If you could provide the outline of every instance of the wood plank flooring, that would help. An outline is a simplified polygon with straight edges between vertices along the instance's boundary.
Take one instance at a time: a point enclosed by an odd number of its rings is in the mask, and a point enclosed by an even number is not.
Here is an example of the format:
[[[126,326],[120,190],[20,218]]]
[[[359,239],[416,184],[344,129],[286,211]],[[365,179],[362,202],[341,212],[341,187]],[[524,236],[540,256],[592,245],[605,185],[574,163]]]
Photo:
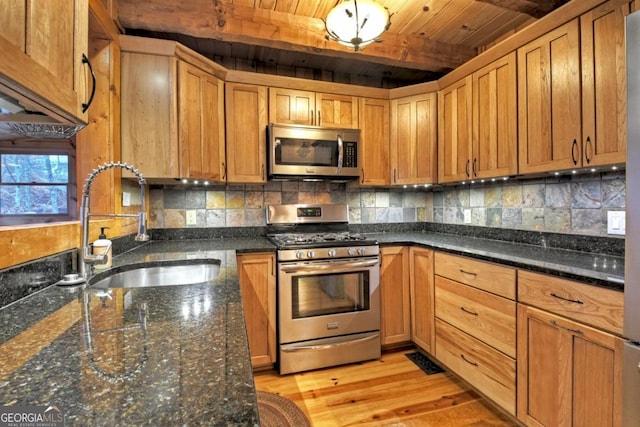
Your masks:
[[[255,374],[256,389],[277,393],[294,401],[305,413],[314,427],[375,426],[437,426],[510,427],[518,424],[494,408],[462,382],[449,373],[427,375],[405,356],[410,350],[385,353],[380,360],[282,376],[273,371],[259,372]]]

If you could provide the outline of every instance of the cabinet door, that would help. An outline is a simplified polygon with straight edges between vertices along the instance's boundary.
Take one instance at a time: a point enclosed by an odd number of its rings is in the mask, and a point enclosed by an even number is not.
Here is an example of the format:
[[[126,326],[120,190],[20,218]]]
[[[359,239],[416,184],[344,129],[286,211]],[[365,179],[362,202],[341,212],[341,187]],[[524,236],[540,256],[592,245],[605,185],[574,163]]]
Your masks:
[[[84,0],[49,0],[45,1],[31,0],[26,1],[0,0],[0,50],[4,59],[0,62],[0,83],[38,102],[43,99],[43,103],[61,118],[73,122],[86,122],[87,114],[82,112],[82,103],[87,101],[88,72],[82,62],[82,54],[88,54],[88,2]]]
[[[381,251],[381,278],[380,282],[381,294],[381,345],[387,345],[407,342],[411,341],[410,318],[409,273],[409,264],[408,247],[382,247]]]
[[[626,91],[625,17],[629,12],[629,1],[609,2],[582,15],[580,23],[582,54],[582,92],[583,148],[582,165],[589,166],[622,163],[626,162],[626,132],[627,128]]]
[[[518,67],[519,173],[534,173],[568,169],[578,166],[582,155],[581,135],[580,49],[578,20],[575,19],[518,49]]]
[[[411,317],[411,334],[413,342],[426,351],[430,353],[435,353],[435,314],[434,273],[433,267],[434,257],[432,250],[424,249],[415,247],[411,247],[409,251],[410,261],[410,283]]]
[[[232,83],[227,83],[225,90],[226,95],[225,102],[226,111],[227,151],[227,183],[266,183],[266,138],[267,116],[267,88],[262,86]]]
[[[621,426],[622,358],[623,340],[614,336],[525,305],[518,304],[518,388],[517,414],[519,419],[529,426],[551,426],[555,427],[572,426],[588,427]]]
[[[273,365],[276,360],[276,339],[275,330],[276,326],[275,305],[276,292],[275,285],[275,260],[273,254],[240,254],[236,257],[242,297],[242,301],[252,363],[253,367],[263,367]]]
[[[180,152],[180,177],[212,180],[217,181],[223,180],[224,162],[224,101],[223,82],[196,67],[184,62],[180,61],[179,66],[179,128]]]
[[[400,185],[434,183],[437,178],[436,172],[437,160],[437,93],[429,93],[398,99],[391,100],[391,132],[390,143],[391,183]]]
[[[362,145],[360,164],[359,166],[361,171],[360,184],[366,186],[389,186],[389,101],[380,99],[361,98],[359,108],[359,122],[361,127],[360,142]]]
[[[126,52],[121,53],[121,145],[122,160],[133,165],[147,178],[176,178],[180,176],[177,112],[177,60],[172,57]]]
[[[318,126],[341,128],[358,128],[358,97],[332,94],[317,93],[315,101],[317,110],[314,124]]]
[[[315,93],[310,91],[302,91],[279,88],[269,88],[269,120],[274,123],[287,124],[313,125],[315,117]]]
[[[472,134],[472,77],[469,76],[440,91],[438,99],[438,182],[444,183],[449,182],[462,181],[471,178]]]
[[[486,178],[517,175],[517,109],[516,56],[514,51],[473,74],[472,86],[473,90],[473,140],[472,177],[477,178]]]

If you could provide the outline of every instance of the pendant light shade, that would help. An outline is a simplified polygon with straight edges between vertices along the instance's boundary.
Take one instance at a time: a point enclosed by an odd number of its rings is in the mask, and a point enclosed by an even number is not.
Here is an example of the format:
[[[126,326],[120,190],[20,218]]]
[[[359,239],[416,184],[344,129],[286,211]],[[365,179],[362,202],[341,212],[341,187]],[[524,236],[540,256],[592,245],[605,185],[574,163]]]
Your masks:
[[[336,41],[344,46],[351,47],[356,51],[375,41],[378,41],[378,37],[390,27],[389,15],[388,10],[373,1],[367,0],[348,0],[339,4],[328,13],[325,24],[327,32],[327,39]]]

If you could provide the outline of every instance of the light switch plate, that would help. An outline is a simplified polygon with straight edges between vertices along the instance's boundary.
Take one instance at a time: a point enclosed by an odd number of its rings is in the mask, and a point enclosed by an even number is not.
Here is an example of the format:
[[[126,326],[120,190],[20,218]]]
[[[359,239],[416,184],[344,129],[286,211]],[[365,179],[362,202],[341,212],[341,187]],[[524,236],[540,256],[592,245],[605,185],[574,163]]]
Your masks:
[[[617,235],[625,235],[626,224],[625,215],[625,211],[607,211],[607,233]]]
[[[127,207],[131,205],[131,193],[125,191],[125,192],[122,193],[122,205],[123,207]]]
[[[192,225],[196,225],[197,223],[197,219],[196,210],[186,210],[186,224],[187,226]]]
[[[471,209],[464,209],[464,223],[466,224],[470,224],[471,222]]]

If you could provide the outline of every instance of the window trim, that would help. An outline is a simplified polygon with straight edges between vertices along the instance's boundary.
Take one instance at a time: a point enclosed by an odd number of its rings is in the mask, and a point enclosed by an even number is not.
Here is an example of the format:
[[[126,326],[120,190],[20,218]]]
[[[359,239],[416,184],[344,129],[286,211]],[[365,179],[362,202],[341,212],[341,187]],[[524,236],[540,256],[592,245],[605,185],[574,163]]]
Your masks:
[[[74,140],[39,140],[35,141],[0,141],[0,154],[32,154],[36,155],[63,154],[68,156],[68,165],[69,169],[68,174],[69,180],[67,184],[67,214],[42,214],[20,215],[0,215],[0,226],[44,224],[55,222],[62,222],[73,221],[78,218],[77,197],[76,145]]]

